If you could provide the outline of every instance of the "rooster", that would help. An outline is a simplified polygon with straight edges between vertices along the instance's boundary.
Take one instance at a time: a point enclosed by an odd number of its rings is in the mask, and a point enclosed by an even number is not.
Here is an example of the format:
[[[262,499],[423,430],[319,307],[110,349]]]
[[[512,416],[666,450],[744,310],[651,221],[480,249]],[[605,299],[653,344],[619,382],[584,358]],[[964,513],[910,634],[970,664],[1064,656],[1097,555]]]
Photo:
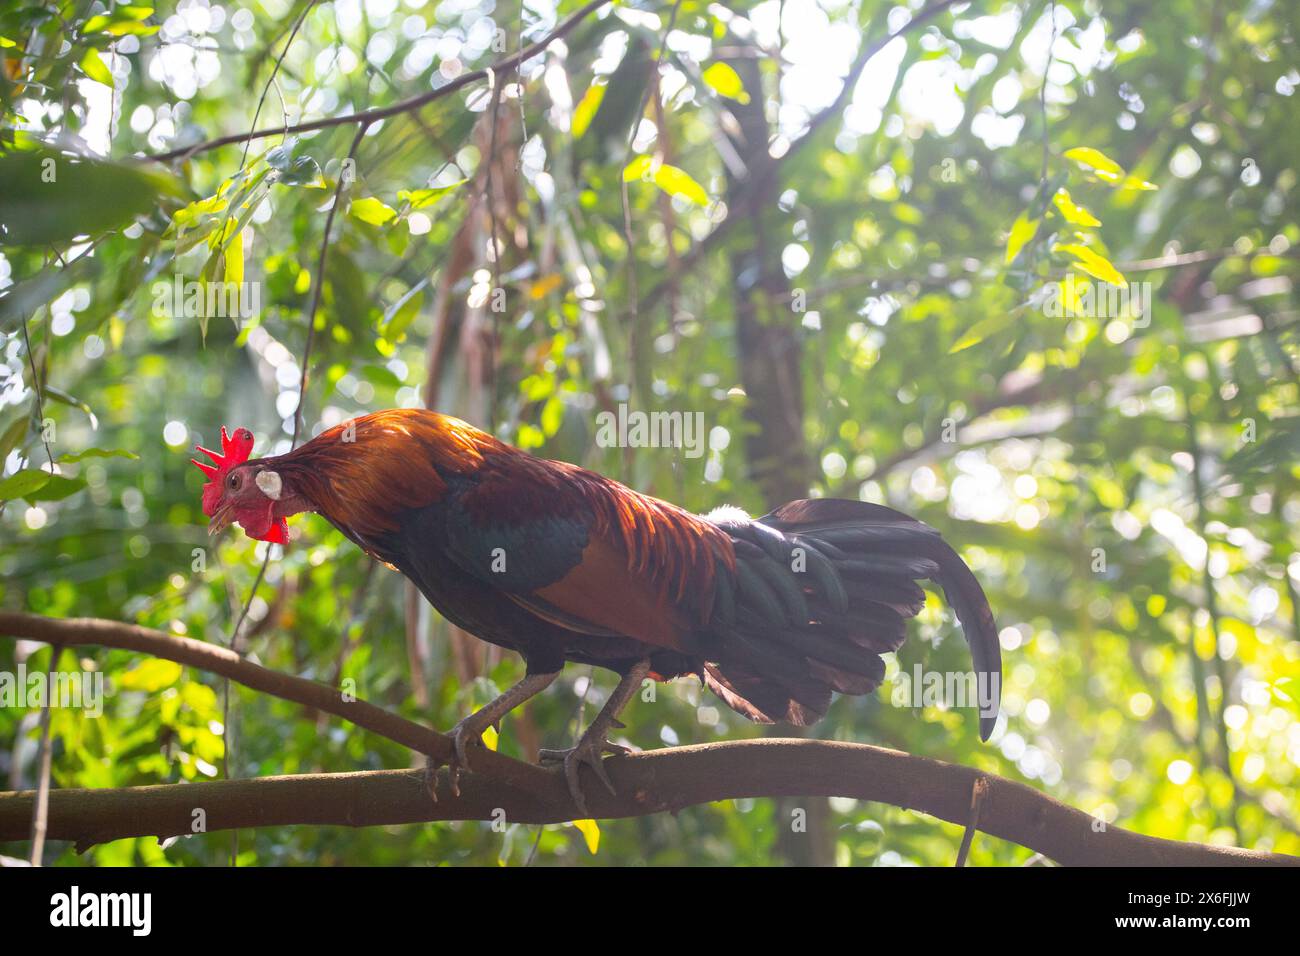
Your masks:
[[[897,650],[926,598],[917,580],[931,579],[943,589],[970,646],[980,697],[980,736],[987,741],[996,719],[1002,674],[998,634],[989,605],[975,576],[932,527],[885,506],[839,499],[797,500],[757,519],[728,506],[701,517],[578,466],[533,457],[460,420],[426,410],[394,409],[352,418],[284,455],[248,460],[254,437],[246,428],[222,437],[221,453],[199,448],[213,463],[194,461],[208,476],[201,501],[214,535],[235,521],[254,539],[287,544],[287,518],[301,512],[317,512],[366,553],[408,577],[447,620],[484,640],[520,653],[527,665],[523,680],[453,727],[452,788],[485,730],[553,683],[567,660],[599,666],[621,675],[617,688],[571,750],[543,754],[561,763],[577,808],[587,813],[578,773],[584,765],[613,793],[601,756],[625,750],[607,741],[620,713],[643,682],[694,674],[731,708],[751,721],[808,726],[825,715],[834,693],[862,696],[875,690],[885,675],[881,654]]]

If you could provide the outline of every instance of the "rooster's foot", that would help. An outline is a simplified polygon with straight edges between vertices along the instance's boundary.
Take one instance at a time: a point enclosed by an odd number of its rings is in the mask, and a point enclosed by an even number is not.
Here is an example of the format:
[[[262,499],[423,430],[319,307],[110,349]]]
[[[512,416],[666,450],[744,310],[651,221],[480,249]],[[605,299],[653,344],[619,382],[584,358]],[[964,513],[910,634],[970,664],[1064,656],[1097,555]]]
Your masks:
[[[588,733],[583,736],[576,747],[565,750],[539,750],[540,763],[561,763],[570,794],[575,804],[584,816],[590,815],[579,781],[579,770],[584,765],[590,767],[593,773],[612,795],[616,795],[616,791],[604,767],[602,758],[604,754],[626,754],[632,752],[629,748],[609,741],[602,736]]]
[[[493,715],[485,712],[486,708],[462,719],[447,733],[453,745],[452,755],[448,761],[450,790],[453,796],[460,797],[459,781],[461,773],[469,769],[469,747],[485,749],[481,736],[490,727],[499,729],[499,719],[493,719]]]
[[[453,796],[460,797],[459,782],[461,773],[469,768],[468,752],[471,746],[483,749],[482,735],[490,727],[499,729],[502,718],[512,710],[549,686],[559,674],[558,670],[548,673],[529,673],[518,683],[482,708],[458,722],[448,733],[452,747],[452,753],[446,761],[449,767],[450,789]]]

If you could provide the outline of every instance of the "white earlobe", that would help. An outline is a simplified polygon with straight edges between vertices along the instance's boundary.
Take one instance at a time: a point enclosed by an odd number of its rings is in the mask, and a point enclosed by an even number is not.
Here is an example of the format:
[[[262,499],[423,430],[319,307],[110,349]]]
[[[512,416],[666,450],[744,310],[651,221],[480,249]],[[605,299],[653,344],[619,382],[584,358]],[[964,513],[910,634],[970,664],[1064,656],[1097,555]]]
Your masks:
[[[279,501],[282,493],[282,482],[280,476],[275,471],[263,471],[256,474],[255,481],[258,488],[269,498],[274,501]]]

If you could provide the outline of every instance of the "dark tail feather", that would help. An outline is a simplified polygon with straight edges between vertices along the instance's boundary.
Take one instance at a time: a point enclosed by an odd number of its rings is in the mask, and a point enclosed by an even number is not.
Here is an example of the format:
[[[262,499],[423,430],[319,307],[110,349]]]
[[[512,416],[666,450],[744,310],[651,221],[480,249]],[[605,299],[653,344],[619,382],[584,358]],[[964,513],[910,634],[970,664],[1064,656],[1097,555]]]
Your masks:
[[[906,635],[906,620],[919,612],[925,598],[915,579],[934,579],[955,611],[970,648],[979,694],[990,693],[988,714],[981,707],[980,734],[986,740],[995,726],[1001,686],[1001,657],[996,625],[983,590],[971,571],[934,528],[890,508],[837,498],[793,501],[762,518],[748,522],[729,515],[715,520],[733,537],[739,569],[735,588],[716,627],[724,636],[724,658],[706,674],[706,682],[735,710],[754,719],[812,723],[826,711],[830,689],[854,695],[873,691],[883,677],[883,663],[874,655],[898,649]],[[803,559],[803,574],[792,571],[797,556]]]

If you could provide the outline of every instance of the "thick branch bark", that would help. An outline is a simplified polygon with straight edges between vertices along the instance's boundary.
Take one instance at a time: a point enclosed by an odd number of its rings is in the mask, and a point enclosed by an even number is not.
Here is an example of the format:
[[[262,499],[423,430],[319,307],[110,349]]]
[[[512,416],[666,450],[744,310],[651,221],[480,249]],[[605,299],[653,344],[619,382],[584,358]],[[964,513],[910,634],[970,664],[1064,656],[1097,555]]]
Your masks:
[[[38,640],[57,646],[92,645],[134,650],[224,676],[249,688],[344,718],[354,724],[443,762],[452,755],[452,744],[446,736],[362,700],[346,700],[339,689],[262,667],[221,646],[125,623],[94,618],[62,619],[30,614],[0,611],[0,635]],[[530,766],[487,750],[473,754],[473,769],[507,782],[531,783]]]
[[[850,797],[919,810],[961,826],[969,821],[972,788],[978,778],[988,786],[980,804],[979,829],[1071,865],[1298,865],[1298,857],[1158,839],[1111,826],[1095,830],[1095,819],[1022,784],[968,768],[865,745],[811,740],[759,739],[669,749],[609,759],[606,763],[619,794],[616,798],[597,786],[588,789],[593,815],[604,819],[642,816],[725,799],[805,795]],[[107,790],[62,790],[51,793],[48,837],[76,841],[79,847],[120,837],[190,835],[196,810],[204,810],[207,830],[294,825],[375,826],[446,820],[501,820],[526,824],[559,823],[576,817],[559,774],[530,767],[531,780],[522,788],[476,774],[463,778],[461,797],[430,802],[420,771],[400,770],[281,777]],[[0,841],[26,838],[33,793],[0,793]]]
[[[971,793],[977,779],[985,783],[977,828],[1070,865],[1300,865],[1300,857],[1159,839],[1100,824],[1094,818],[1022,784],[965,767],[865,745],[814,740],[762,739],[669,749],[608,759],[607,766],[619,795],[609,796],[588,774],[586,791],[594,816],[607,819],[647,815],[720,800],[757,797],[842,796],[914,809],[962,826],[969,823]],[[49,795],[48,839],[74,840],[79,847],[125,837],[186,835],[195,832],[196,810],[203,810],[205,831],[270,826],[311,825],[371,826],[446,820],[498,820],[531,824],[564,822],[578,817],[562,775],[488,751],[475,751],[458,799],[449,794],[445,771],[439,772],[437,804],[430,799],[422,772],[407,770],[277,777],[105,790],[56,790]],[[123,623],[93,619],[61,619],[0,611],[0,634],[45,641],[59,646],[93,644],[138,650],[226,676],[251,688],[335,714],[418,751],[444,757],[450,752],[447,737],[361,701],[345,702],[336,689],[259,667],[220,647]],[[0,841],[27,839],[34,792],[0,793]]]

